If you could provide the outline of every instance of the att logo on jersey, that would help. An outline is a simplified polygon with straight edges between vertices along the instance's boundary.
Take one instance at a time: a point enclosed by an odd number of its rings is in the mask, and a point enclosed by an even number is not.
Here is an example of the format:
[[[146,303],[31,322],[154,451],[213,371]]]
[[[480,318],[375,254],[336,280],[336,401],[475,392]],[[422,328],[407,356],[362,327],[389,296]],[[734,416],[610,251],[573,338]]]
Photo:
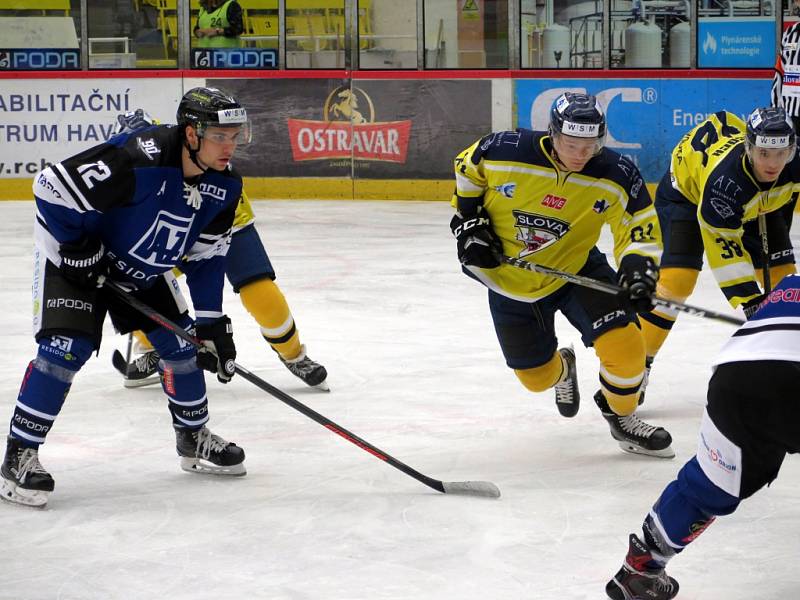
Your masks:
[[[500,185],[494,187],[494,190],[500,193],[507,198],[513,198],[515,191],[516,187],[516,183],[512,182]]]
[[[516,239],[527,246],[519,254],[520,258],[524,257],[544,249],[560,240],[570,229],[568,223],[560,219],[514,210],[515,224],[518,230]]]
[[[193,221],[193,217],[189,218],[178,216],[162,210],[158,214],[151,226],[130,251],[131,255],[145,263],[153,266],[169,268],[174,266],[184,254],[188,234]]]

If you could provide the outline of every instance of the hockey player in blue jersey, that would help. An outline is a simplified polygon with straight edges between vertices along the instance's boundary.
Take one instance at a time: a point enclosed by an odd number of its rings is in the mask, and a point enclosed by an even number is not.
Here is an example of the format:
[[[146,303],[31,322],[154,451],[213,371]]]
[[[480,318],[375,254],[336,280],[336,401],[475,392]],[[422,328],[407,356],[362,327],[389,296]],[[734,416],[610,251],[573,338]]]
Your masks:
[[[176,446],[183,470],[226,475],[245,475],[243,450],[207,429],[208,414],[205,381],[200,367],[215,372],[219,380],[227,383],[234,374],[235,349],[230,321],[221,310],[226,253],[243,181],[229,164],[237,146],[250,141],[250,126],[245,110],[234,98],[214,88],[195,88],[184,94],[177,112],[177,125],[155,126],[131,135],[120,135],[41,171],[33,181],[36,210],[33,288],[35,337],[39,351],[26,370],[13,414],[2,468],[2,499],[31,506],[45,506],[55,482],[39,461],[38,452],[59,413],[76,374],[100,344],[106,312],[119,332],[142,329],[161,357],[162,382],[176,434]],[[101,274],[131,290],[134,296],[187,329],[193,328],[206,347],[199,352],[125,304],[99,284]],[[194,322],[171,272],[176,265],[186,274],[195,315]]]
[[[706,409],[700,426],[697,454],[681,468],[677,476],[664,490],[644,520],[641,538],[632,533],[629,538],[629,550],[622,567],[606,587],[607,595],[614,600],[670,600],[678,594],[678,583],[664,571],[667,562],[701,534],[719,516],[734,513],[739,503],[776,479],[786,454],[800,452],[800,413],[797,401],[797,390],[800,379],[800,275],[788,275],[766,297],[756,312],[732,336],[715,360],[715,369],[709,384]],[[762,590],[755,596],[764,597],[770,595]]]

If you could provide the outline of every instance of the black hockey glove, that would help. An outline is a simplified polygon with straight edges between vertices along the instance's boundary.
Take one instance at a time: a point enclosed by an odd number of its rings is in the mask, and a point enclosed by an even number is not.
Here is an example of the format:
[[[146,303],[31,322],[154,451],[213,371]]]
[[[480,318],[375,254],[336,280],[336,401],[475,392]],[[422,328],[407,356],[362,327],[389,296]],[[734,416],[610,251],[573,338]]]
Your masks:
[[[754,316],[767,296],[765,294],[761,294],[756,297],[745,303],[742,306],[746,319],[749,320]]]
[[[196,335],[205,347],[198,349],[197,358],[197,363],[200,368],[216,374],[218,380],[222,383],[228,383],[235,374],[235,365],[236,351],[233,339],[232,325],[230,320],[226,315],[208,324],[199,324],[195,326]]]
[[[623,304],[638,313],[647,312],[653,308],[652,296],[655,294],[657,281],[659,276],[659,268],[651,258],[635,254],[630,254],[623,257],[620,263],[616,281],[622,288],[621,297]]]
[[[117,122],[113,134],[130,133],[159,123],[155,119],[142,109],[137,109],[134,111],[129,111],[125,113],[117,115]]]
[[[98,287],[98,278],[106,273],[106,265],[104,259],[104,247],[100,239],[85,238],[76,242],[61,244],[59,251],[61,258],[60,270],[64,278],[75,286],[88,289]]]
[[[457,241],[457,251],[460,262],[465,265],[489,269],[499,267],[502,261],[503,251],[502,243],[493,230],[489,219],[479,210],[478,214],[466,218],[459,213],[454,215],[450,223],[450,227]]]

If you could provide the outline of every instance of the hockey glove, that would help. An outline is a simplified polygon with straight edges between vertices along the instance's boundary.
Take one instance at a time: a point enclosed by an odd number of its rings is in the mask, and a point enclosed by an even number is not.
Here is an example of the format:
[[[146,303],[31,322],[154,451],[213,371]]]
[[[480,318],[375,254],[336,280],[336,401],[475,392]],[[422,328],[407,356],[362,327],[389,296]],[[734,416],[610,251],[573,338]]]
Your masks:
[[[489,219],[479,210],[477,214],[466,218],[459,211],[454,215],[450,223],[450,227],[457,241],[457,251],[460,262],[464,265],[490,269],[501,265],[503,254],[502,243],[493,230]]]
[[[622,288],[621,297],[623,304],[638,313],[647,312],[653,308],[652,296],[655,294],[657,281],[659,276],[659,268],[650,257],[634,254],[630,254],[623,257],[620,263],[616,281]]]
[[[742,306],[746,319],[749,320],[754,316],[761,306],[766,297],[766,294],[761,294],[747,302],[742,305]]]
[[[125,113],[117,115],[117,123],[114,130],[113,135],[117,135],[123,133],[130,133],[159,123],[155,119],[142,109],[137,109],[134,111],[129,111]]]
[[[233,339],[232,326],[230,319],[226,315],[206,324],[198,324],[195,329],[196,335],[205,347],[198,349],[196,362],[200,368],[216,374],[218,380],[222,383],[228,383],[235,374],[235,365],[236,351]]]
[[[78,287],[88,289],[98,287],[98,278],[106,273],[106,265],[104,259],[104,247],[100,239],[85,238],[75,242],[61,244],[59,251],[61,259],[60,270],[65,280]]]

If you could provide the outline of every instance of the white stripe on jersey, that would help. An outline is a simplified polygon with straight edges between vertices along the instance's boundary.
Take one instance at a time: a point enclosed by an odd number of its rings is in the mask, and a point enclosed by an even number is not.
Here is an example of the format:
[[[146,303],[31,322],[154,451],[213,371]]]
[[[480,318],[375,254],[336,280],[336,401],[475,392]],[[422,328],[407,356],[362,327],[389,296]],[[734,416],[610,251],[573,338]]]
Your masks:
[[[56,266],[60,266],[61,262],[59,241],[41,224],[45,220],[37,211],[34,227],[34,236],[36,248],[43,253],[46,258]]]
[[[54,172],[52,167],[48,167],[42,171],[34,178],[33,193],[36,198],[53,205],[62,206],[80,213],[85,213],[87,208],[77,199],[71,191]]]
[[[713,366],[733,362],[763,360],[776,360],[800,362],[800,317],[778,317],[769,319],[758,319],[750,321],[741,326],[740,331],[752,331],[747,335],[738,335],[731,337],[712,363]]]
[[[753,279],[755,275],[752,263],[743,260],[735,263],[712,269],[713,274],[718,283],[722,284],[741,279]]]
[[[196,261],[208,259],[217,256],[226,256],[230,245],[230,232],[220,235],[201,234],[197,241],[186,253],[186,260],[191,261]]]
[[[71,189],[74,194],[75,201],[81,204],[84,212],[92,209],[90,204],[83,195],[64,167],[60,163],[55,165],[54,165],[57,174]]]

